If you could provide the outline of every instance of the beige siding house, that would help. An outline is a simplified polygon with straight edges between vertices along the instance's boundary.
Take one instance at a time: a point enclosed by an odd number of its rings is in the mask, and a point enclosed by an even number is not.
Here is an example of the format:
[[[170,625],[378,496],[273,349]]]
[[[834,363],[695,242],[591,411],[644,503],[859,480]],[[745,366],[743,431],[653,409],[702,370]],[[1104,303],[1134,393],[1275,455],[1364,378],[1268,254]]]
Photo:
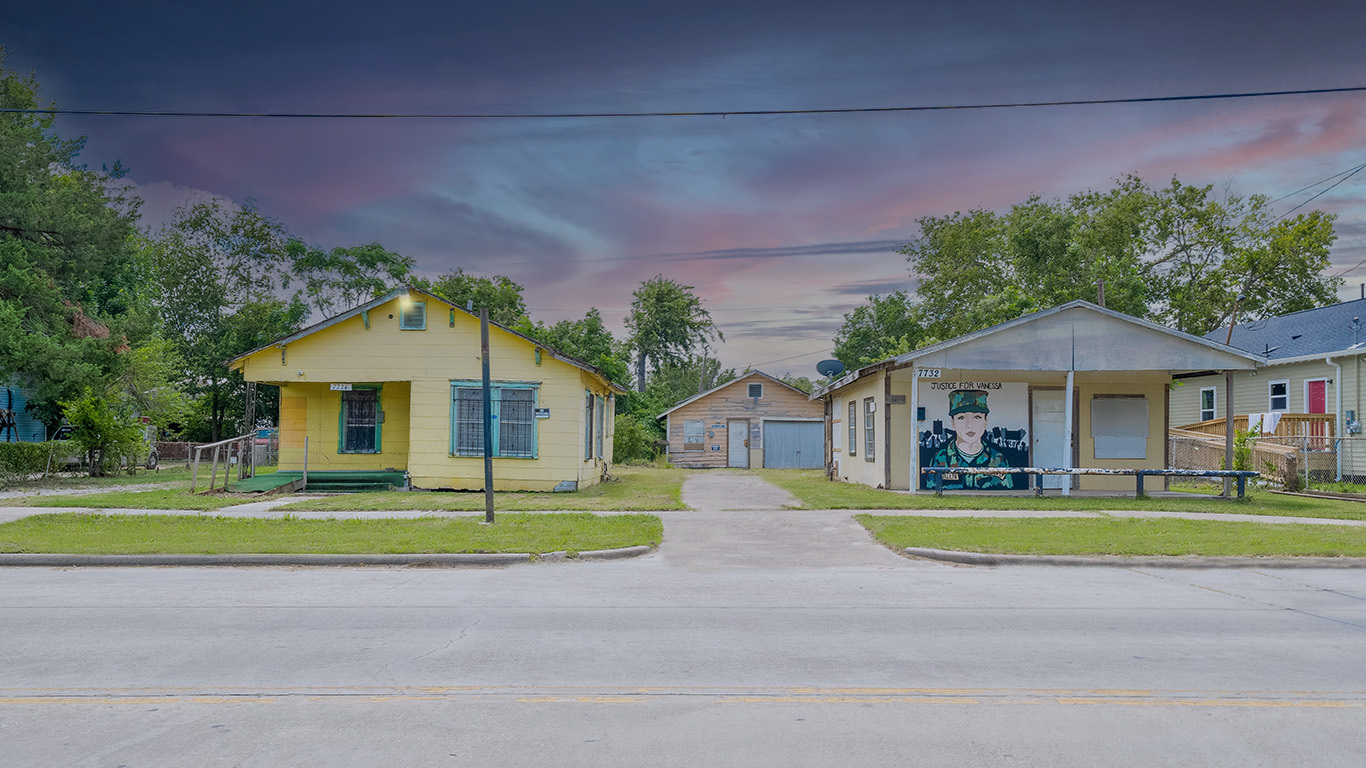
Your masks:
[[[1237,428],[1246,429],[1249,415],[1274,414],[1259,420],[1269,427],[1266,432],[1287,445],[1306,440],[1309,449],[1337,454],[1328,461],[1315,456],[1314,467],[1333,465],[1332,474],[1354,480],[1366,479],[1366,449],[1354,447],[1361,436],[1362,390],[1362,356],[1366,351],[1366,300],[1356,300],[1236,325],[1211,332],[1206,338],[1220,342],[1229,339],[1232,346],[1269,358],[1265,368],[1233,374],[1233,410]],[[1222,427],[1228,401],[1226,376],[1211,370],[1180,377],[1172,391],[1170,420],[1173,427],[1213,433]]]
[[[683,401],[658,416],[666,421],[669,461],[676,466],[694,468],[723,467],[760,468],[821,468],[824,464],[823,406],[798,389],[762,372],[755,371]]]
[[[1209,370],[1252,370],[1265,361],[1262,357],[1080,301],[1042,311],[853,371],[813,394],[828,406],[829,473],[833,479],[913,492],[932,488],[933,476],[926,467],[1156,469],[1167,467],[1168,392],[1174,375]],[[945,475],[945,489],[1019,491],[1034,488],[1037,475],[949,473]],[[1135,479],[1127,476],[1058,476],[1043,476],[1044,490],[1132,490]]]

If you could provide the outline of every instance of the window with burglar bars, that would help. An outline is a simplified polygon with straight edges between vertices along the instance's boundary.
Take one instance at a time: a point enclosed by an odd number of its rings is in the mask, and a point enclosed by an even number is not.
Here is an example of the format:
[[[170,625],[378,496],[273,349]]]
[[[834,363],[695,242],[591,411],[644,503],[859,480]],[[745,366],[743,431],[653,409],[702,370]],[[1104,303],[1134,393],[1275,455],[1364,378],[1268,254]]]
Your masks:
[[[857,409],[857,400],[851,399],[848,404],[848,456],[856,456],[858,418]]]
[[[537,396],[537,386],[498,384],[491,387],[491,418],[493,426],[493,456],[509,458],[536,458],[537,445],[534,412]],[[482,385],[453,384],[452,427],[452,455],[483,457],[484,448]]]
[[[375,453],[379,451],[379,424],[378,415],[379,389],[364,388],[341,392],[340,429],[339,453]]]
[[[874,398],[864,398],[864,412],[865,461],[875,461],[875,423]]]
[[[595,396],[595,411],[596,415],[595,426],[596,433],[595,440],[595,454],[599,459],[603,459],[604,429],[606,410],[604,406],[604,399],[600,396]]]

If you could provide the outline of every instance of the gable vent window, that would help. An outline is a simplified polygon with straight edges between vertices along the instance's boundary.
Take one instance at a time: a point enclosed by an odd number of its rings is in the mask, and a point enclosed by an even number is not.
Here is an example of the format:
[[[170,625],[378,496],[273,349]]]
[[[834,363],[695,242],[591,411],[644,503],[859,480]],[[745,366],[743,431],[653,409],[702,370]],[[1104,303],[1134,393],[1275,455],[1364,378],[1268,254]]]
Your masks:
[[[426,302],[410,302],[400,309],[400,330],[426,330]]]
[[[748,385],[748,398],[761,398],[763,395],[763,385],[760,383],[752,383]]]

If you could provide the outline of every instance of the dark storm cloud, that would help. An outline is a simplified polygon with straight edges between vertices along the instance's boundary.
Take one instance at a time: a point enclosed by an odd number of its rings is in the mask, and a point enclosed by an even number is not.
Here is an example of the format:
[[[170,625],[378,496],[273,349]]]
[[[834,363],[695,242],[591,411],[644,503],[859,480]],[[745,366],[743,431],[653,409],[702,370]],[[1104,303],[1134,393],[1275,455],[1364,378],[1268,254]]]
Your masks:
[[[812,256],[881,253],[890,253],[905,242],[902,240],[824,243],[796,246],[789,246],[770,248],[746,248],[728,249],[687,253],[674,253],[658,254],[648,257],[665,261],[684,261],[750,259],[768,259]]]
[[[828,290],[833,293],[845,295],[864,297],[872,295],[884,295],[899,290],[908,290],[913,287],[913,281],[909,278],[902,279],[858,281],[831,286]]]

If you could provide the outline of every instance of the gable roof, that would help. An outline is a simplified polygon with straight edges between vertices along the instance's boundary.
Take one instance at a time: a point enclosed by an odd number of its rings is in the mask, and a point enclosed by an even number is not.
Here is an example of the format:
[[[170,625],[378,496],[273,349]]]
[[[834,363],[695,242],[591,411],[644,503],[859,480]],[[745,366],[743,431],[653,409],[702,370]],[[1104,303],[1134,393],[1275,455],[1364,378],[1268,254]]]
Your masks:
[[[1366,299],[1358,299],[1235,325],[1230,342],[1232,346],[1267,357],[1272,365],[1290,358],[1325,356],[1330,353],[1361,350],[1366,343]],[[1205,338],[1220,342],[1229,337],[1228,326],[1207,333]]]
[[[813,398],[843,387],[865,376],[889,367],[900,368],[917,362],[943,368],[1022,370],[1197,370],[1209,368],[1247,369],[1267,364],[1265,357],[1079,300],[1029,314],[864,367],[829,384],[813,393]],[[1158,359],[1141,359],[1141,365],[1131,365],[1137,352],[1131,347],[1116,347],[1111,340],[1098,340],[1076,335],[1077,321],[1110,329],[1135,346],[1142,339],[1176,343],[1168,355],[1168,344],[1160,348],[1165,357]],[[1006,354],[1023,343],[1032,350],[1025,365],[997,365],[991,362],[992,355]],[[1012,342],[998,335],[1013,330],[1030,335]]]
[[[356,307],[331,317],[230,359],[224,364],[230,367],[235,363],[269,348],[283,346],[308,336],[380,306],[402,295],[417,295],[433,300],[472,317],[477,320],[479,315],[469,311],[442,297],[409,285],[397,288]],[[531,337],[490,320],[490,326],[517,337],[545,351],[553,358],[596,375],[615,392],[625,394],[627,390],[613,382],[601,369],[558,351]]]
[[[656,416],[656,420],[664,417],[676,410],[725,388],[745,381],[755,376],[762,376],[772,381],[804,396],[808,394],[799,389],[770,375],[758,370],[753,370],[748,373],[714,387],[706,391],[682,400],[672,407]]]

